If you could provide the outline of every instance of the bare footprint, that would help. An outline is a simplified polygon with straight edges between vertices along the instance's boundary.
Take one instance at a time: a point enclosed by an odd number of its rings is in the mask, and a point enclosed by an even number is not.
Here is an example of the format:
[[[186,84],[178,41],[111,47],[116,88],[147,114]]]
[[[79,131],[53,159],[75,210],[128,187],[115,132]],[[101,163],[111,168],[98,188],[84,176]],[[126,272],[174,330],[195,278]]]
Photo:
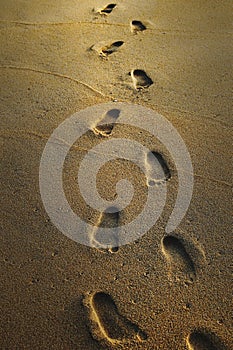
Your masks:
[[[102,292],[96,292],[90,296],[89,301],[85,304],[90,307],[91,319],[98,326],[93,328],[93,333],[97,338],[106,340],[112,344],[117,344],[126,343],[130,341],[143,341],[147,339],[147,335],[135,324],[130,321],[119,313],[116,305],[114,301],[110,295],[106,293]]]
[[[105,44],[102,42],[96,44],[91,47],[90,49],[97,52],[98,53],[100,57],[106,58],[113,53],[118,51],[120,47],[124,44],[124,41],[116,41],[114,42],[109,44]]]
[[[133,81],[134,88],[137,90],[144,89],[150,87],[153,83],[152,79],[148,76],[144,70],[134,69],[136,70],[132,70],[130,74]]]
[[[130,24],[131,28],[131,30],[134,34],[138,34],[136,33],[146,30],[147,28],[142,22],[137,20],[133,20]]]
[[[169,275],[172,280],[179,281],[183,281],[187,284],[192,283],[196,277],[196,273],[194,264],[181,239],[171,235],[167,235],[162,240],[162,250],[167,260],[169,267]]]
[[[116,4],[112,4],[114,3],[110,4],[109,4],[102,9],[101,9],[97,11],[99,14],[106,15],[110,14],[116,6]]]
[[[167,164],[164,158],[163,157],[159,152],[152,151],[147,154],[146,153],[145,161],[145,165],[147,176],[147,185],[149,186],[153,186],[157,184],[163,183],[167,181],[171,178],[171,173]]]
[[[120,215],[118,211],[117,212],[109,213],[110,212],[101,213],[97,223],[90,235],[90,240],[91,246],[97,249],[102,252],[107,252],[114,253],[118,252],[119,248],[119,242],[120,226],[119,228]],[[101,226],[102,228],[102,226],[111,228],[111,231],[108,238],[104,237],[102,231],[98,228]],[[113,208],[114,210],[115,212],[115,208]]]
[[[123,41],[118,41],[114,42],[110,45],[102,48],[102,53],[106,55],[109,55],[117,51],[124,43]]]
[[[215,343],[215,340],[212,339],[214,336],[213,337],[208,334],[201,331],[194,331],[188,336],[187,341],[188,349],[193,350],[218,350],[223,349],[223,345],[221,345],[219,340],[216,340],[217,343],[218,341],[218,344]]]
[[[118,109],[111,109],[113,110],[109,110],[101,119],[102,120],[98,120],[97,124],[93,127],[93,132],[98,135],[100,135],[104,137],[109,137],[112,133],[113,129],[115,125],[116,120],[118,119],[120,114],[120,110]]]

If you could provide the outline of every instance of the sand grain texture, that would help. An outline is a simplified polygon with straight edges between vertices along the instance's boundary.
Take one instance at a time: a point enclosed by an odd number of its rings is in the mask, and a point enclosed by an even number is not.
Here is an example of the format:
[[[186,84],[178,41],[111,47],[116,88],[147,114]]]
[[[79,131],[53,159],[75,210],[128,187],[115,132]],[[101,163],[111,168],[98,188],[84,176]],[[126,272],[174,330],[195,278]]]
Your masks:
[[[232,349],[232,252],[232,167],[231,163],[232,89],[232,4],[231,0],[149,1],[120,0],[115,3],[91,0],[28,1],[0,0],[0,73],[1,77],[0,132],[1,185],[0,250],[1,279],[0,286],[0,348],[14,350],[24,349],[89,350],[102,349],[175,350]],[[103,252],[98,246],[98,227],[89,232],[94,248],[80,245],[67,238],[52,224],[43,206],[39,189],[39,168],[42,152],[49,137],[56,127],[74,113],[87,107],[114,100],[140,104],[159,112],[171,122],[185,141],[193,163],[194,173],[194,188],[192,200],[186,215],[175,232],[166,235],[165,227],[175,202],[178,188],[178,174],[174,163],[165,146],[145,131],[114,123],[120,116],[120,111],[116,108],[99,117],[87,134],[74,144],[66,159],[64,173],[64,190],[73,210],[94,226],[99,224],[113,227],[119,219],[122,225],[131,221],[142,210],[149,186],[160,185],[167,186],[167,204],[158,222],[140,240],[111,252],[111,244],[116,246],[117,232]],[[115,184],[125,177],[133,182],[135,193],[131,204],[117,218],[111,214],[101,214],[86,205],[77,186],[77,170],[89,148],[114,137],[131,138],[143,144],[153,152],[153,158],[145,158],[148,171],[146,175],[135,165],[128,161],[118,160],[104,166],[96,182],[99,192],[105,199],[113,200],[116,193]],[[159,165],[163,171],[157,178],[151,169],[151,163]]]

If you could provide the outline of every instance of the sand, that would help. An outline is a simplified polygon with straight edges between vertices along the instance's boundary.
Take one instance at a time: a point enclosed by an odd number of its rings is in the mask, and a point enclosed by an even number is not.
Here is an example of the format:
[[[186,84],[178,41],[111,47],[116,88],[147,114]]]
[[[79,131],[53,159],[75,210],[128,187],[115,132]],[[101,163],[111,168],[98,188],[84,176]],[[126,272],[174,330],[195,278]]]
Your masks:
[[[232,116],[232,1],[186,1],[150,0],[144,1],[118,0],[115,7],[103,1],[90,0],[84,1],[26,1],[0,0],[0,22],[1,126],[0,143],[1,173],[1,317],[0,349],[78,349],[83,350],[116,349],[173,350],[233,349],[232,304],[232,227],[231,223],[232,193],[231,136]],[[178,188],[178,174],[173,159],[164,146],[146,132],[140,132],[131,126],[111,125],[106,130],[95,125],[71,150],[65,166],[64,185],[66,195],[74,211],[94,226],[110,220],[110,226],[119,220],[128,222],[141,211],[147,192],[147,180],[138,167],[130,162],[117,160],[101,169],[98,180],[99,193],[109,200],[113,200],[115,184],[122,176],[131,179],[135,187],[135,195],[123,218],[99,213],[86,206],[76,185],[77,169],[88,149],[106,139],[126,137],[138,141],[163,157],[168,195],[165,209],[156,224],[141,239],[115,249],[102,250],[97,243],[98,228],[92,229],[93,247],[81,245],[62,234],[51,221],[43,206],[39,186],[39,169],[42,152],[53,130],[74,113],[91,106],[115,100],[142,105],[159,113],[172,123],[183,139],[190,153],[194,170],[194,187],[192,200],[186,215],[175,231],[167,235],[164,230],[174,204]],[[91,177],[92,169],[88,170],[87,179]]]

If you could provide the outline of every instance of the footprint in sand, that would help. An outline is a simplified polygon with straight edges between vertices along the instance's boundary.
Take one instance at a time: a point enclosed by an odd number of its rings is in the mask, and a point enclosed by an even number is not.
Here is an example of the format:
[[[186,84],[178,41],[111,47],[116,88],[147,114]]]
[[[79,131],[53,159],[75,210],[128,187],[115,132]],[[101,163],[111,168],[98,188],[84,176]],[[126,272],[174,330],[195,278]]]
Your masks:
[[[107,56],[117,51],[124,43],[123,41],[116,41],[109,45],[102,48],[102,54]]]
[[[111,13],[116,6],[117,5],[112,3],[110,4],[109,4],[103,8],[98,10],[97,9],[97,13],[101,14],[102,15],[107,15]]]
[[[154,185],[163,183],[167,181],[171,178],[171,173],[167,164],[165,160],[161,154],[157,152],[153,151],[152,151],[147,154],[146,153],[145,161],[145,165],[147,177],[147,185],[150,186],[154,186]]]
[[[94,228],[90,235],[90,242],[91,246],[96,248],[97,249],[102,252],[106,252],[115,253],[119,250],[119,239],[120,229],[119,225],[120,219],[120,215],[118,211],[113,213],[109,212],[111,208],[106,209],[108,212],[101,213],[95,227]],[[99,226],[110,227],[111,229],[111,233],[110,233],[108,238],[104,237],[102,232],[99,228]],[[116,208],[113,207],[114,212]]]
[[[144,70],[134,69],[136,70],[132,70],[130,74],[133,81],[134,88],[137,90],[145,89],[146,88],[150,87],[153,83],[152,79],[148,76]]]
[[[95,51],[98,53],[100,57],[105,58],[106,58],[113,53],[117,52],[119,49],[124,43],[124,41],[116,41],[109,44],[107,44],[103,42],[98,43],[94,45],[89,49]]]
[[[100,135],[104,137],[109,137],[112,133],[113,129],[115,125],[116,120],[119,118],[120,114],[120,110],[118,109],[111,109],[113,110],[109,110],[97,123],[92,129],[95,134]],[[101,122],[101,126],[100,124]]]
[[[167,260],[169,267],[169,275],[173,280],[178,281],[183,281],[187,284],[192,283],[196,277],[196,273],[194,264],[192,259],[186,249],[182,240],[172,235],[167,235],[162,240],[162,250]]]
[[[134,34],[138,34],[136,33],[146,30],[147,28],[142,22],[137,20],[133,20],[130,24],[131,30]]]
[[[201,331],[195,331],[188,335],[187,341],[188,349],[193,350],[224,350],[224,349],[223,345],[220,344],[220,340],[213,340],[212,337],[216,338],[218,337],[214,336],[213,337],[208,334]],[[218,344],[215,343],[217,342]]]
[[[99,340],[104,339],[113,344],[120,344],[130,342],[135,342],[145,341],[147,337],[146,333],[141,330],[137,325],[133,323],[125,317],[120,314],[114,301],[110,295],[106,293],[102,292],[97,292],[89,296],[87,301],[84,300],[84,304],[89,307],[90,311],[90,317],[93,322],[93,333]]]

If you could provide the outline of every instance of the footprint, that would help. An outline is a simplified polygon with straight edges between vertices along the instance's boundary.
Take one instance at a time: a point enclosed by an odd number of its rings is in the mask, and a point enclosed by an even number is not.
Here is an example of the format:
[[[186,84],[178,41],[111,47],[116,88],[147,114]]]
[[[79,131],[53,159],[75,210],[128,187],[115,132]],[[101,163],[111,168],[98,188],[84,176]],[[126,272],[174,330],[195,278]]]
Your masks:
[[[136,34],[139,32],[146,30],[147,28],[142,22],[137,20],[133,20],[130,24],[131,28],[131,31]]]
[[[116,120],[119,118],[120,114],[120,110],[118,109],[111,109],[113,110],[109,110],[97,123],[93,128],[93,132],[98,135],[100,135],[104,137],[109,137],[112,133],[113,129],[115,125]],[[101,126],[100,124],[101,122]]]
[[[215,341],[213,341],[211,336],[208,334],[201,331],[194,331],[188,336],[187,341],[188,349],[193,350],[218,350],[223,349],[223,347],[220,343],[220,341],[215,340],[220,344],[215,344]],[[215,337],[216,339],[216,336],[212,336]]]
[[[85,304],[90,307],[91,319],[98,327],[93,328],[93,333],[99,338],[104,339],[113,344],[118,344],[125,343],[128,341],[143,341],[147,339],[147,335],[135,324],[130,321],[119,313],[116,305],[114,301],[110,295],[106,293],[102,292],[96,292],[91,295],[89,301]]]
[[[142,89],[147,88],[153,84],[153,83],[152,79],[148,76],[144,70],[134,69],[136,70],[132,70],[131,73],[130,72],[132,78],[135,89],[138,90]]]
[[[124,43],[124,41],[116,41],[110,44],[105,44],[102,42],[96,44],[91,47],[90,49],[96,51],[101,57],[106,58],[113,53],[119,50],[119,49]]]
[[[108,5],[104,7],[104,8],[97,11],[97,12],[101,14],[106,15],[110,14],[116,6],[116,4],[108,4]]]
[[[154,186],[155,184],[159,184],[163,183],[171,178],[171,174],[167,164],[163,157],[160,153],[153,151],[152,151],[147,154],[146,153],[145,161],[145,165],[147,176],[147,185],[150,186]]]
[[[189,284],[193,282],[196,277],[196,273],[194,264],[181,239],[171,235],[167,235],[162,240],[162,250],[164,254],[167,259],[170,271],[169,272],[170,277],[175,281],[179,281],[184,280],[185,284]]]
[[[107,210],[108,212],[101,213],[95,227],[94,228],[90,236],[90,240],[91,246],[97,249],[102,252],[107,252],[114,253],[118,252],[119,248],[119,241],[120,227],[119,229],[120,216],[119,211],[110,213],[111,209],[112,208],[108,208]],[[98,226],[111,228],[111,232],[108,238],[104,237],[102,231],[98,228],[100,227]],[[112,207],[113,211],[117,209]]]
[[[109,55],[117,51],[124,43],[123,41],[117,41],[115,42],[110,45],[103,48],[102,49],[102,53],[106,55]]]

